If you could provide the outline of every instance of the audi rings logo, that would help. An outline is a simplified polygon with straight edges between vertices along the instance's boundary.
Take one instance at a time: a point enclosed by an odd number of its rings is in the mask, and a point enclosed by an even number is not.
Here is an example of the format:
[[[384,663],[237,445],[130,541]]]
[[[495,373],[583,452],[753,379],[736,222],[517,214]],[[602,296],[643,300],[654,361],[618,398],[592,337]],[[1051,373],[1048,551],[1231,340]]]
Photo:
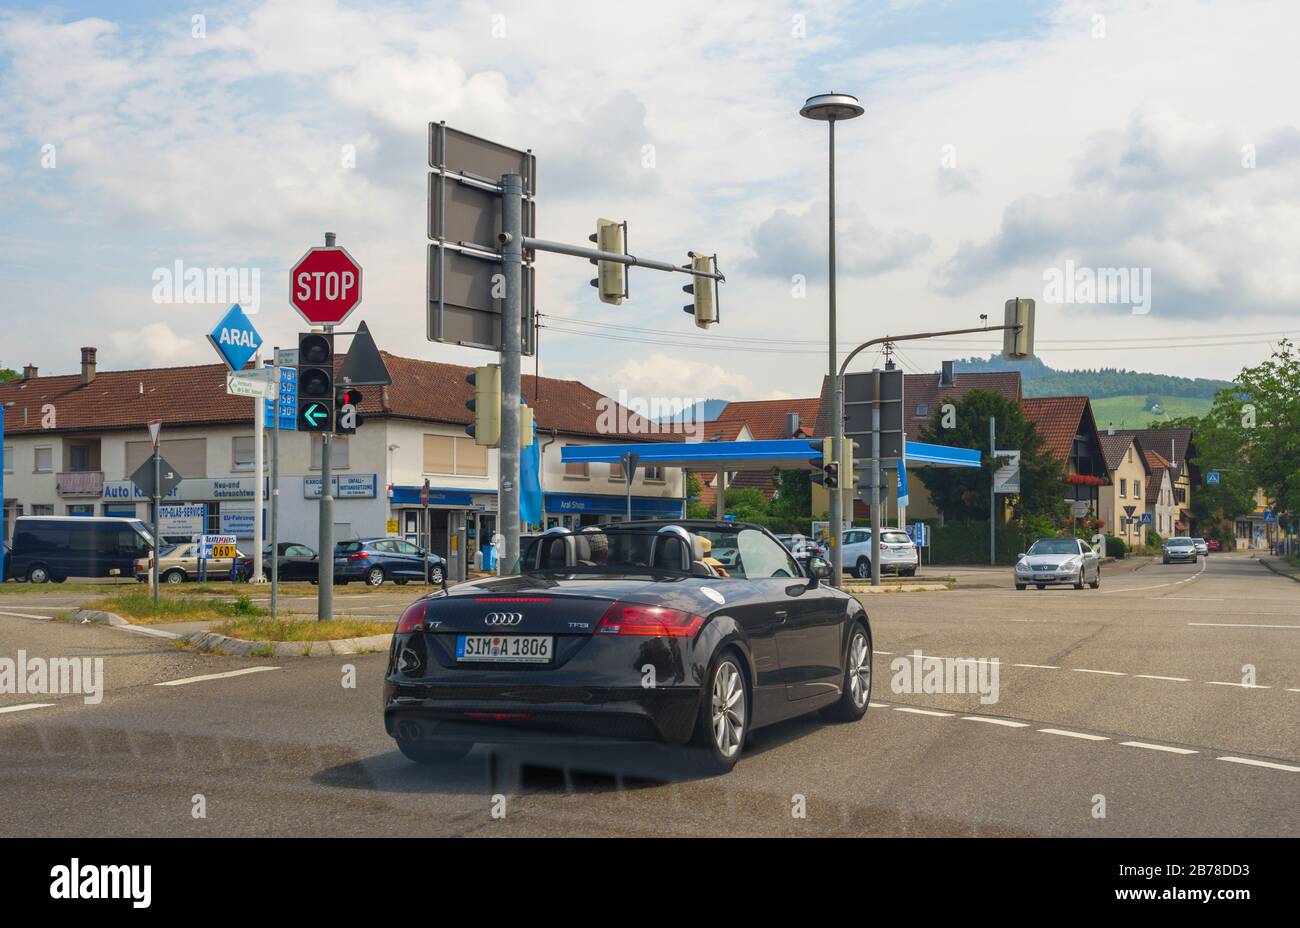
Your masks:
[[[508,612],[495,612],[487,614],[484,618],[485,624],[489,626],[518,626],[522,621],[523,617],[522,613]]]

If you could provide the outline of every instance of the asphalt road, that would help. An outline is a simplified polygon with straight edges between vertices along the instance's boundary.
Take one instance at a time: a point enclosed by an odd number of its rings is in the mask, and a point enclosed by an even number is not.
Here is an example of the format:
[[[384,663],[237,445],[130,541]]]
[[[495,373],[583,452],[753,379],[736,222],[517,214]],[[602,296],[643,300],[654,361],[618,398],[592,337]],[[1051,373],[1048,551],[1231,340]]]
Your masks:
[[[477,748],[464,762],[425,769],[403,760],[382,731],[379,696],[383,655],[269,661],[196,655],[140,633],[42,620],[55,604],[0,598],[0,656],[97,656],[105,658],[105,698],[0,694],[0,835],[1300,835],[1300,586],[1239,555],[1216,555],[1197,564],[1107,568],[1100,591],[992,589],[865,595],[877,639],[873,706],[863,721],[845,726],[804,719],[760,731],[732,775],[707,780],[682,776],[671,753],[652,747],[570,750]],[[924,656],[984,659],[985,695],[910,692],[890,663],[920,650]],[[254,671],[170,686],[192,677]]]

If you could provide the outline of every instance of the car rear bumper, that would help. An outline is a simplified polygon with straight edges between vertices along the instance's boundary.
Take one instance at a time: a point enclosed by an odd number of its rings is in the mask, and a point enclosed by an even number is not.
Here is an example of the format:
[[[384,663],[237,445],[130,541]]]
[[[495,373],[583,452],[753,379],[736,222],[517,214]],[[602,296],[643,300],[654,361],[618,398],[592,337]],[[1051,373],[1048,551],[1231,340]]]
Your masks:
[[[654,741],[680,744],[690,739],[703,693],[699,687],[587,687],[517,684],[417,684],[386,681],[384,689],[384,722],[388,735],[431,740],[497,743],[523,742]]]

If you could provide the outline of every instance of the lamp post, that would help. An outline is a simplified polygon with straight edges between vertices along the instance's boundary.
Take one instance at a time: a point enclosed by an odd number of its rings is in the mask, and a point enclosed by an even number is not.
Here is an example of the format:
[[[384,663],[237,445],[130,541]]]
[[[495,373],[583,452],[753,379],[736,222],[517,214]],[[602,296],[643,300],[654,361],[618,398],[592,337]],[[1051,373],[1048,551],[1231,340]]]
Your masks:
[[[853,95],[832,93],[809,97],[799,112],[805,118],[827,122],[829,133],[828,231],[829,237],[828,259],[829,325],[829,395],[832,400],[831,410],[833,449],[842,449],[843,421],[836,401],[839,383],[838,364],[836,301],[835,161],[835,125],[837,121],[855,118],[863,114],[864,109]],[[839,587],[842,582],[843,557],[842,552],[842,489],[838,484],[829,489],[832,585]],[[852,480],[853,462],[839,462],[839,476]]]

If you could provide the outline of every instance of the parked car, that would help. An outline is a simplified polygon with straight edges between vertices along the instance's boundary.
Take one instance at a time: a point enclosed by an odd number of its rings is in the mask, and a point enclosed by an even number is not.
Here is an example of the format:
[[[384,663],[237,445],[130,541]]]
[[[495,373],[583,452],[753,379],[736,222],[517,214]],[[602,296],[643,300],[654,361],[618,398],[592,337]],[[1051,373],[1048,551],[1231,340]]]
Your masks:
[[[198,545],[193,543],[165,545],[159,549],[159,583],[177,584],[199,579]],[[236,556],[232,558],[210,558],[205,561],[206,580],[214,582],[230,582],[232,566],[237,568],[237,575],[240,580],[248,581],[251,562],[236,548]],[[134,571],[138,582],[149,582],[152,568],[151,558],[147,556],[136,561]]]
[[[427,554],[418,546],[399,538],[372,538],[336,543],[334,576],[336,583],[344,584],[354,581],[360,581],[372,586],[379,586],[389,579],[401,586],[413,580],[420,582],[425,581],[427,563],[429,582],[444,585],[448,563],[437,554]]]
[[[1202,537],[1197,537],[1192,539],[1198,555],[1208,555],[1210,549],[1209,548],[1207,540]]]
[[[1212,538],[1207,540],[1207,548],[1209,552],[1217,552],[1221,551],[1221,543],[1219,539],[1215,538]]]
[[[802,566],[806,568],[809,558],[814,557],[826,559],[828,552],[825,546],[802,535],[780,534],[775,536],[796,558]]]
[[[1076,589],[1083,589],[1085,582],[1095,590],[1101,585],[1100,558],[1088,543],[1078,538],[1053,537],[1036,540],[1027,553],[1020,554],[1014,569],[1014,584],[1016,590],[1025,590],[1031,582],[1039,591],[1050,585],[1071,585]]]
[[[914,576],[919,563],[918,551],[911,538],[905,531],[894,529],[882,529],[879,548],[881,573],[895,572],[901,576]],[[843,569],[857,577],[865,579],[871,577],[871,546],[872,533],[870,529],[851,528],[844,530]]]
[[[295,542],[278,542],[279,558],[278,580],[283,581],[304,581],[317,582],[319,574],[319,563],[316,551],[307,545]],[[266,544],[262,552],[262,569],[264,578],[269,581],[272,576],[272,545]],[[243,562],[243,572],[246,577],[251,577],[255,568],[252,557],[244,557]]]
[[[555,528],[528,547],[521,575],[482,579],[422,597],[404,611],[397,622],[383,687],[384,729],[405,757],[424,764],[453,763],[479,743],[532,742],[650,741],[671,744],[684,765],[708,773],[727,773],[742,755],[751,730],[818,710],[833,720],[851,723],[866,715],[871,691],[872,634],[866,611],[857,599],[824,583],[830,567],[814,557],[810,577],[767,529],[747,523],[684,520],[672,523],[635,521],[604,524],[596,536]],[[713,554],[728,553],[730,577],[721,577],[703,561],[703,538],[711,542]],[[648,668],[656,670],[655,686],[644,685]]]
[[[1162,550],[1162,560],[1166,565],[1176,561],[1196,562],[1198,553],[1194,540],[1189,537],[1175,537],[1167,540],[1164,544]]]
[[[11,555],[13,576],[35,583],[63,582],[69,577],[132,577],[136,560],[142,556],[147,557],[152,547],[152,537],[143,522],[135,518],[23,516],[15,519]]]

